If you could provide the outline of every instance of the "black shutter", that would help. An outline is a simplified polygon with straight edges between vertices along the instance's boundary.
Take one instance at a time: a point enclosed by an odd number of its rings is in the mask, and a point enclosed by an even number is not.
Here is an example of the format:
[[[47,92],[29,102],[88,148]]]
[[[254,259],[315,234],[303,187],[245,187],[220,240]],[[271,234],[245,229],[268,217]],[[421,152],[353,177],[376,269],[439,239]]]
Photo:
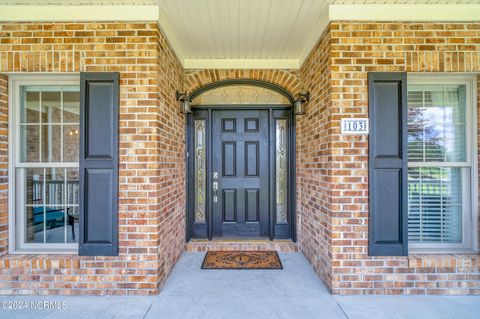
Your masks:
[[[368,74],[368,85],[370,129],[369,142],[369,256],[408,256],[407,189],[407,81],[406,73],[386,73],[374,72]]]
[[[80,201],[79,205],[80,215],[79,255],[88,256],[113,256],[118,255],[118,136],[119,92],[119,73],[81,73],[80,142]]]

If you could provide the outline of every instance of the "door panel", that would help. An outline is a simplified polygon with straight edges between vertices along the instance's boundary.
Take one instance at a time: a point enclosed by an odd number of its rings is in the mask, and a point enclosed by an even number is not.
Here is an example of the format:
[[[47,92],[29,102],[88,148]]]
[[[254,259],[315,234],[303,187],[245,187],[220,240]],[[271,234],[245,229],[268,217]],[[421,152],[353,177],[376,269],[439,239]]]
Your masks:
[[[230,142],[222,142],[222,156],[223,160],[222,163],[222,176],[227,177],[235,177],[236,175],[236,164],[237,159],[236,154],[237,143],[229,141]],[[215,149],[214,147],[214,151],[216,151]]]
[[[246,176],[251,177],[258,177],[259,167],[259,144],[260,143],[251,141],[249,142],[245,142],[245,161],[244,159],[245,170]]]
[[[268,110],[263,110],[212,110],[212,173],[218,172],[218,178],[212,178],[212,185],[218,184],[218,189],[213,194],[212,208],[213,232],[213,237],[268,237],[269,223],[269,147]]]

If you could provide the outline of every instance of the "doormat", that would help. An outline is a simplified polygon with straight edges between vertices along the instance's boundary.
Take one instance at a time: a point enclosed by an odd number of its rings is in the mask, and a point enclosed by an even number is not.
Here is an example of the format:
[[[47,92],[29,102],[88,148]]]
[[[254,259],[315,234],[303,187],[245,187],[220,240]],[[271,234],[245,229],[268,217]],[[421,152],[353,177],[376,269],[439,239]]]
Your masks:
[[[208,251],[205,257],[201,268],[204,269],[281,269],[283,268],[279,257],[277,251]]]

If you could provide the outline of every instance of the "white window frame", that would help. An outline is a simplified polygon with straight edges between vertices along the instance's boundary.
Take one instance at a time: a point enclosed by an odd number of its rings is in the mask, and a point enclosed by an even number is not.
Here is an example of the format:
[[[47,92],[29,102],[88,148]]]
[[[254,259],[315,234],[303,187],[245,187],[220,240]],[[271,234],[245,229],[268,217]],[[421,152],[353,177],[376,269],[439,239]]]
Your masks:
[[[19,194],[25,190],[17,189],[15,174],[15,169],[23,167],[33,168],[37,167],[46,168],[52,167],[59,168],[72,168],[79,167],[79,163],[20,163],[20,137],[19,128],[21,92],[20,86],[40,86],[44,85],[61,86],[80,86],[80,77],[78,73],[60,74],[38,74],[27,73],[23,74],[9,74],[9,134],[8,138],[9,144],[8,196],[9,212],[9,254],[78,254],[78,243],[24,243],[25,226],[22,222],[24,219],[24,208],[17,210],[16,199]]]
[[[463,209],[462,214],[462,243],[419,243],[409,242],[409,251],[411,254],[420,253],[432,254],[433,253],[470,253],[478,251],[478,164],[477,137],[477,100],[476,75],[468,74],[432,74],[419,73],[415,74],[408,74],[408,85],[466,85],[466,150],[467,152],[465,166],[470,168],[470,174],[462,174],[462,190],[467,191],[464,197],[462,205]],[[408,167],[439,167],[436,163],[429,164],[428,162],[420,164],[408,162]],[[457,167],[455,163],[445,163],[444,168],[449,165]]]

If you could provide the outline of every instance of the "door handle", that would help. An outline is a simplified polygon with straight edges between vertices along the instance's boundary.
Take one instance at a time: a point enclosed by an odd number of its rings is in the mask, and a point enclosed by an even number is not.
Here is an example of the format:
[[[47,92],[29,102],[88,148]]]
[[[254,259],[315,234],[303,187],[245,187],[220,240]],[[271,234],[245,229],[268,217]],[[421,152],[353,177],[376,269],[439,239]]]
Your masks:
[[[213,202],[216,203],[218,202],[218,182],[213,182]]]

